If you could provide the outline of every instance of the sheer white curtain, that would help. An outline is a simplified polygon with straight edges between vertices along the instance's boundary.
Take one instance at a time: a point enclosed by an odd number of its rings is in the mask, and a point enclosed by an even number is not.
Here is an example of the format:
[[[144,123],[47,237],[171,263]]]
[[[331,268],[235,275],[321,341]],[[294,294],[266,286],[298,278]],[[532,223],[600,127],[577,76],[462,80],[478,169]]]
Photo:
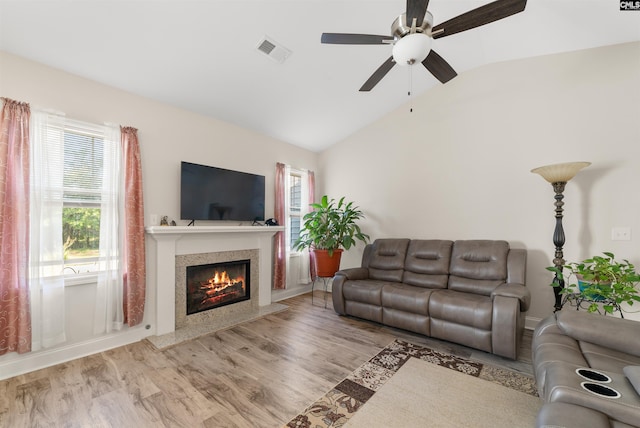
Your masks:
[[[58,114],[54,114],[43,111],[33,110],[30,123],[31,146],[30,193],[30,253],[29,274],[32,326],[32,351],[52,346],[66,341],[65,326],[64,252],[62,238],[63,183],[64,157],[64,117]]]
[[[304,183],[301,187],[301,218],[311,210],[308,203],[309,199],[309,172],[306,170],[301,170],[301,183]],[[308,249],[304,249],[301,253],[300,262],[300,267],[299,271],[300,275],[298,279],[299,283],[303,284],[307,284],[311,282],[310,269],[310,257]]]
[[[123,300],[123,267],[121,261],[121,255],[123,254],[121,224],[124,208],[120,197],[123,193],[122,154],[120,142],[120,129],[118,125],[106,125],[104,133],[103,156],[103,168],[101,194],[100,241],[99,249],[101,264],[97,287],[96,307],[94,323],[94,333],[99,334],[121,329],[124,323]]]

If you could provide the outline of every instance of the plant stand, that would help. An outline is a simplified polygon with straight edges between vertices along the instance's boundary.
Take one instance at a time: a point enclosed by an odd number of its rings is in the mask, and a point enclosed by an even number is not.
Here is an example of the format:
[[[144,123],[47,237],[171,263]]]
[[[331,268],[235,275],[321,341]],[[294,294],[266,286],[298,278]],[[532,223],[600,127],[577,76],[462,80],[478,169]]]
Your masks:
[[[568,304],[573,307],[576,307],[576,311],[582,309],[587,310],[590,304],[595,302],[596,303],[608,304],[613,306],[614,310],[620,313],[621,318],[625,318],[619,304],[614,301],[610,299],[603,299],[599,300],[589,299],[585,297],[579,293],[565,293],[562,302],[562,306]],[[584,302],[588,306],[582,306]],[[604,315],[606,316],[607,312],[605,310]],[[601,313],[599,309],[597,313]]]
[[[314,304],[314,289],[315,285],[318,280],[322,280],[323,284],[323,296],[324,306],[325,310],[327,308],[327,304],[328,286],[329,281],[333,279],[333,277],[315,277],[312,282],[311,296],[312,304],[313,306]]]

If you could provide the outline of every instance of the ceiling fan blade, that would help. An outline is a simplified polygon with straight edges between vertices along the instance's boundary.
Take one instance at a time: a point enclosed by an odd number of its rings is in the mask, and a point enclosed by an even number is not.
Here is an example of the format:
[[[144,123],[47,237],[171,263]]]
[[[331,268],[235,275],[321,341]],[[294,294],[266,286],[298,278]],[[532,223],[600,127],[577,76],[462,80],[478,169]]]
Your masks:
[[[380,80],[392,69],[395,64],[394,60],[392,55],[379,67],[363,85],[358,91],[369,91],[375,87]]]
[[[359,45],[382,44],[388,44],[394,40],[392,36],[373,35],[365,34],[332,33],[323,33],[321,39],[321,43],[328,44],[350,44]]]
[[[498,0],[467,12],[438,25],[432,29],[434,39],[444,37],[461,32],[487,24],[507,17],[523,11],[528,0]]]
[[[442,83],[446,83],[450,80],[457,76],[457,74],[453,68],[438,54],[435,51],[431,50],[427,57],[421,62],[427,70]]]
[[[419,27],[422,25],[425,14],[428,6],[429,0],[407,0],[406,5],[406,22],[408,26],[411,26],[414,18],[416,19],[416,26]]]

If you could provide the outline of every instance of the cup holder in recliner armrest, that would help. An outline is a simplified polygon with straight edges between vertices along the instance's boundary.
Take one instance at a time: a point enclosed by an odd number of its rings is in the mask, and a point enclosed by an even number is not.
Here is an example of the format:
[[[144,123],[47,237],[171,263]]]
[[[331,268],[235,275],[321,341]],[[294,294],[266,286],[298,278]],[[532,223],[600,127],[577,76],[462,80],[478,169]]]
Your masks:
[[[588,380],[595,382],[603,383],[607,383],[611,382],[611,378],[607,375],[603,373],[587,368],[576,368],[576,373],[580,376]]]
[[[616,390],[608,386],[597,383],[589,382],[582,382],[581,385],[584,389],[600,397],[616,399],[621,397],[621,394]]]

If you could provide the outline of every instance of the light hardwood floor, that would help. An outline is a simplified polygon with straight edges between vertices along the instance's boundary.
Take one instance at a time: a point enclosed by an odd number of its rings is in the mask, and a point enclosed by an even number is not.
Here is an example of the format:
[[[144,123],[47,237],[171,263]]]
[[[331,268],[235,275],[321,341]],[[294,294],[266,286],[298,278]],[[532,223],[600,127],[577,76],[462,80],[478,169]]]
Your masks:
[[[349,317],[340,317],[329,307],[312,306],[310,294],[280,302],[290,306],[287,310],[158,351],[147,340],[6,380],[0,382],[0,427],[15,427],[280,427],[392,341],[398,338],[531,375],[530,345],[531,333],[526,333],[519,359],[512,361],[468,348]]]

